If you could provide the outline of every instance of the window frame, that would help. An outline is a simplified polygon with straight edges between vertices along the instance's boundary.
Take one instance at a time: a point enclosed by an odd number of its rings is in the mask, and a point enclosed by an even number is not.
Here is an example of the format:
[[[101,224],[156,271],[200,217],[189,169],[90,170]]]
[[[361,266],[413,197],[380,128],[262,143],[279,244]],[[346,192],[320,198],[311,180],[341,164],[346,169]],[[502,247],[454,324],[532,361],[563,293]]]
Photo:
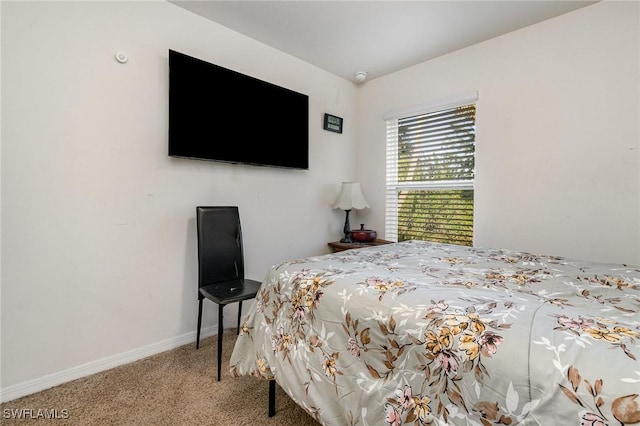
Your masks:
[[[468,105],[474,105],[477,112],[477,105],[479,97],[477,90],[463,94],[387,113],[383,117],[386,123],[386,151],[385,212],[385,239],[392,241],[398,241],[398,193],[403,190],[475,190],[475,173],[473,179],[434,181],[398,182],[398,120],[414,116],[431,113]],[[475,121],[477,125],[477,116]]]

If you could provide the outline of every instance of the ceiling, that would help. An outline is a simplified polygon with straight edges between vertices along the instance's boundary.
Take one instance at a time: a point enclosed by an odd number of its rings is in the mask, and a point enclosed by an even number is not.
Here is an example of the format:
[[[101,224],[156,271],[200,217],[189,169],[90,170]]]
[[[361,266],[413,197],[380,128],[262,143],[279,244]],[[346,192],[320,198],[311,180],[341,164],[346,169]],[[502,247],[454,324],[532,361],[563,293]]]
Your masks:
[[[317,1],[308,0],[288,1],[207,1],[169,0],[174,4],[346,79],[354,80],[354,73],[361,71],[368,73],[368,81],[436,57],[563,14],[597,2],[576,0],[558,1],[533,0],[493,1],[474,0],[422,1]]]

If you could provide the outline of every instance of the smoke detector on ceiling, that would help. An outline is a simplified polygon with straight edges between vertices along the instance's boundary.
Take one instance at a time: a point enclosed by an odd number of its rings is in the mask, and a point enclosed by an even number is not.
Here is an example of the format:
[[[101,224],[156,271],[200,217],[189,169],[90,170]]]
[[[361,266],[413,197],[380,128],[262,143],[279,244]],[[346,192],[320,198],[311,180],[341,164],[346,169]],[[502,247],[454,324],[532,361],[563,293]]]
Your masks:
[[[362,83],[367,79],[368,75],[368,73],[364,71],[359,71],[354,73],[354,78],[358,83]]]

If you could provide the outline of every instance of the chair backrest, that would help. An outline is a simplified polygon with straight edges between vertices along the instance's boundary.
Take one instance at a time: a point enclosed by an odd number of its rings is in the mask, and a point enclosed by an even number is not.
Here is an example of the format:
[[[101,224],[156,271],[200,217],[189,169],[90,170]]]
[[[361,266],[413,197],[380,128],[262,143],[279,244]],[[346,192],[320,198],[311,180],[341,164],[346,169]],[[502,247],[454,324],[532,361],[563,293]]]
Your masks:
[[[244,279],[244,266],[242,237],[238,207],[232,206],[196,206],[199,287],[214,283],[236,279]]]

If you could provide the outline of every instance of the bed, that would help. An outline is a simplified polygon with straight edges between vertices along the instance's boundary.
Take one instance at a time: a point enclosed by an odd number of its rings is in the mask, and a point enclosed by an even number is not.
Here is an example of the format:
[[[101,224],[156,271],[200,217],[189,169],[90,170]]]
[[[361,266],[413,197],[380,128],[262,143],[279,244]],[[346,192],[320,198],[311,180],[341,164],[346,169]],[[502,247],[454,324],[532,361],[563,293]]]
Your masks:
[[[231,358],[231,375],[250,375],[269,380],[274,379],[287,394],[321,424],[328,425],[575,425],[604,426],[640,424],[640,268],[619,264],[604,264],[497,249],[484,249],[415,241],[345,251],[283,263],[271,267],[243,324]]]

